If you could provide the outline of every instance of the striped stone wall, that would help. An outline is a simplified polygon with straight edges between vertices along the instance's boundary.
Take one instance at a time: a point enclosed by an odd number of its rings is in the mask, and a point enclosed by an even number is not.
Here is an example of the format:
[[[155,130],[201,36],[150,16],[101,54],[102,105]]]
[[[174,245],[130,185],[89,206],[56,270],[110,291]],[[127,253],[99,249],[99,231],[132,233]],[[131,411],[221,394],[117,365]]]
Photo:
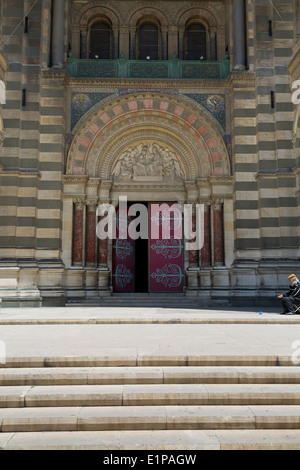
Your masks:
[[[292,134],[294,106],[291,99],[290,76],[288,66],[293,56],[293,46],[295,42],[295,14],[296,2],[287,0],[279,1],[260,0],[255,2],[248,1],[248,67],[247,76],[253,69],[255,73],[254,86],[242,91],[234,85],[239,78],[233,79],[234,99],[233,103],[234,125],[233,131],[236,191],[235,196],[235,237],[236,259],[235,265],[240,267],[235,273],[236,286],[246,287],[251,279],[250,285],[274,295],[274,286],[286,285],[288,272],[297,270],[299,251],[298,214],[296,192],[296,178],[293,169],[296,163],[293,149]]]
[[[2,0],[2,40],[4,44],[3,52],[10,64],[6,72],[6,86],[7,92],[6,103],[3,107],[4,140],[0,155],[0,162],[3,168],[0,174],[1,187],[0,202],[1,209],[0,222],[0,275],[2,279],[3,297],[12,298],[16,304],[25,301],[39,304],[42,296],[62,295],[59,286],[62,274],[60,259],[61,241],[61,223],[62,159],[64,143],[64,100],[62,88],[55,85],[46,89],[42,80],[41,65],[47,65],[49,53],[50,1],[39,1],[33,7],[34,1]],[[25,29],[24,16],[28,16],[28,30]],[[13,283],[10,275],[13,266],[15,279]]]
[[[246,24],[247,63],[246,70],[232,72],[226,86],[231,90],[231,135],[233,182],[233,214],[225,211],[224,218],[234,224],[233,235],[234,245],[231,272],[231,295],[236,298],[266,294],[273,297],[276,289],[286,285],[286,276],[299,268],[300,175],[299,166],[300,130],[295,132],[296,106],[291,101],[291,81],[299,78],[291,64],[299,46],[299,0],[245,0],[247,13]],[[42,298],[63,302],[63,280],[64,270],[62,258],[63,183],[66,127],[67,83],[64,70],[51,70],[51,0],[19,0],[1,0],[0,5],[0,39],[4,45],[3,53],[9,64],[5,74],[7,97],[1,111],[4,125],[4,140],[0,150],[0,295],[20,304],[22,299],[39,305]],[[68,55],[70,45],[79,56],[79,26],[85,14],[90,18],[86,2],[67,0],[65,6],[64,58]],[[201,2],[201,8],[215,14],[219,22],[232,64],[234,52],[233,0],[225,0],[223,16],[221,10],[223,6],[219,1]],[[109,9],[118,11],[120,19],[133,18],[135,9],[140,7],[140,2],[110,2],[91,2],[95,12]],[[168,2],[174,44],[179,19],[184,18],[185,10],[196,10],[198,2],[173,2]],[[120,39],[125,43],[125,24],[122,24]],[[24,16],[28,16],[28,31],[25,27]],[[219,58],[223,58],[223,49],[219,47]],[[70,44],[72,28],[74,44]],[[169,48],[170,55],[174,49],[172,44]],[[155,8],[155,2],[147,7]]]

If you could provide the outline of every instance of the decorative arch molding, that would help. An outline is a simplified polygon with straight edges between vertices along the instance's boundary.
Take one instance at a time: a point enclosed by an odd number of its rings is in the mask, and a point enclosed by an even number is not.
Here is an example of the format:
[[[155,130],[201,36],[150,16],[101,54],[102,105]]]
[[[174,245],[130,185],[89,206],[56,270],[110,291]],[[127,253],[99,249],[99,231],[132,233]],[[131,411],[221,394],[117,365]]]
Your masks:
[[[211,169],[208,156],[203,144],[192,140],[188,141],[184,140],[172,127],[156,117],[151,119],[141,119],[141,117],[136,117],[131,120],[131,122],[124,125],[123,129],[111,136],[111,140],[106,145],[102,146],[99,140],[89,156],[89,162],[87,166],[87,173],[96,175],[102,179],[110,179],[112,171],[120,155],[129,148],[136,146],[140,143],[151,141],[168,148],[174,153],[184,170],[185,176],[187,180],[193,180],[198,174],[209,174]],[[201,165],[197,156],[200,152],[203,157],[201,163]],[[110,133],[114,134],[114,130]]]
[[[199,176],[230,176],[230,163],[225,143],[220,133],[207,117],[197,109],[177,98],[159,94],[144,94],[128,95],[118,99],[96,110],[83,124],[76,134],[69,150],[67,165],[67,174],[97,176],[102,172],[102,165],[97,165],[98,157],[110,154],[109,160],[103,161],[104,167],[108,173],[111,169],[109,161],[114,162],[117,157],[118,151],[113,151],[113,145],[118,142],[117,148],[121,149],[122,136],[127,135],[127,139],[138,139],[134,135],[135,130],[139,129],[143,133],[142,139],[148,134],[162,131],[161,139],[169,139],[169,144],[174,146],[181,145],[181,154],[186,155],[185,160],[181,162],[189,178],[193,179]],[[195,161],[190,160],[192,154]]]
[[[81,27],[86,27],[93,22],[97,18],[103,17],[111,21],[112,27],[117,28],[119,27],[120,21],[118,16],[116,12],[109,8],[100,6],[94,6],[96,7],[86,9],[82,12],[80,16],[78,15],[76,22],[80,24]]]
[[[178,26],[180,29],[184,29],[186,25],[190,20],[195,19],[196,19],[202,22],[209,28],[217,28],[219,23],[217,20],[215,15],[211,12],[210,11],[203,8],[192,8],[192,9],[185,11],[180,17],[178,21]]]
[[[129,27],[131,28],[135,28],[140,21],[141,20],[145,17],[150,18],[155,18],[159,23],[161,27],[168,27],[168,21],[166,17],[163,12],[156,8],[140,8],[133,13],[129,21]]]

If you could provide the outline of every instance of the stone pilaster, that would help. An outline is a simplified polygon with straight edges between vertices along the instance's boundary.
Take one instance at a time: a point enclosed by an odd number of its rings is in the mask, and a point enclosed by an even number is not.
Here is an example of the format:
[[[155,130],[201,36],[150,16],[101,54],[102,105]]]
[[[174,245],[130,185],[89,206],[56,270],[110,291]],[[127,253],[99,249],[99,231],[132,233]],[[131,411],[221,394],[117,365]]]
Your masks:
[[[96,210],[97,200],[87,200],[86,231],[86,265],[96,266]]]
[[[65,8],[65,0],[53,0],[52,23],[52,38],[51,59],[51,63],[52,67],[58,68],[62,68],[64,64],[64,36]]]
[[[213,60],[211,61],[217,60],[216,40],[217,29],[216,28],[212,28],[210,31],[210,60]]]
[[[218,200],[213,203],[213,220],[214,242],[214,265],[219,266],[224,265],[224,241],[223,218],[223,205],[221,201]]]
[[[211,264],[211,232],[210,228],[211,224],[210,219],[210,204],[206,203],[204,203],[204,236],[203,245],[201,251],[201,266],[204,267],[209,267]]]
[[[76,198],[74,202],[74,206],[73,229],[73,242],[72,257],[73,265],[83,265],[83,241],[84,229],[83,225],[84,209],[84,199],[80,198]]]
[[[136,28],[134,27],[135,28],[130,28],[129,38],[130,40],[130,46],[129,55],[131,60],[135,60],[136,58]]]

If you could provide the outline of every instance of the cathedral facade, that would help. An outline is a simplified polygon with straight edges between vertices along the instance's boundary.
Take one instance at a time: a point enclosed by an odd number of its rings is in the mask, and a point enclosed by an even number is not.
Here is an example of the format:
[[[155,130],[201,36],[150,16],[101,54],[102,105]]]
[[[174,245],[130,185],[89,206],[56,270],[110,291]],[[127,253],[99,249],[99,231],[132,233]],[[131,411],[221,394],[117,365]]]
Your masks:
[[[118,0],[0,0],[0,77],[2,88],[0,111],[0,296],[6,305],[63,305],[73,300],[100,302],[109,296],[132,293],[175,295],[198,298],[199,304],[216,299],[236,305],[270,301],[285,287],[289,273],[299,272],[300,134],[299,130],[300,74],[300,0],[218,0],[196,1],[164,0],[160,1]],[[128,209],[137,207],[146,214],[145,237],[137,239],[120,236],[122,221],[128,226],[134,220]],[[182,207],[191,207],[191,226],[197,227],[197,208],[201,208],[202,244],[188,249]],[[111,208],[118,217],[115,237],[99,237],[99,227],[105,216],[100,207]],[[182,238],[162,236],[165,219],[181,230]],[[125,200],[128,208],[124,220],[120,215],[120,202]],[[152,237],[151,226],[160,226],[157,237]]]

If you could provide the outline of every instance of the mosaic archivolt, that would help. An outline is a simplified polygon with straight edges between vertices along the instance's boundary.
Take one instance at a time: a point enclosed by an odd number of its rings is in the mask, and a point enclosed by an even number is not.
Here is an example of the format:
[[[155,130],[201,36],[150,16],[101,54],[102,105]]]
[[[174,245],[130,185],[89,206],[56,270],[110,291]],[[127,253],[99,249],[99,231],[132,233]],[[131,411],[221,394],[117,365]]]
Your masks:
[[[84,123],[77,133],[70,148],[67,167],[67,174],[87,174],[95,173],[96,162],[105,151],[101,147],[102,142],[109,142],[125,128],[128,132],[142,121],[150,130],[152,125],[156,128],[167,129],[170,135],[184,135],[184,139],[189,142],[195,160],[205,160],[205,156],[209,159],[210,174],[217,175],[226,175],[230,173],[229,160],[226,147],[221,135],[212,123],[197,109],[179,99],[157,94],[138,94],[134,95],[127,95],[110,103],[96,111]],[[196,165],[198,174],[194,173],[193,177],[198,177],[200,167]],[[108,162],[103,162],[105,168],[109,167]],[[95,148],[99,150],[95,157]]]

